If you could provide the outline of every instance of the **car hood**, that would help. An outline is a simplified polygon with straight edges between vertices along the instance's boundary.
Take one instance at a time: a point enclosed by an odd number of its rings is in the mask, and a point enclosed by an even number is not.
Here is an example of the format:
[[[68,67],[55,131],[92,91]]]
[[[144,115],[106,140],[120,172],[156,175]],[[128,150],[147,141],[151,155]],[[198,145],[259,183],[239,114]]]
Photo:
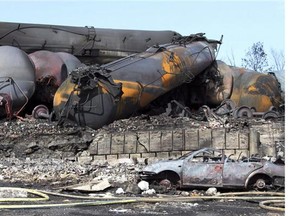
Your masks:
[[[147,166],[143,168],[142,172],[148,172],[159,173],[165,170],[169,170],[174,171],[178,173],[180,173],[181,167],[183,163],[183,160],[179,159],[177,160],[165,160],[159,161],[155,163],[148,165]]]

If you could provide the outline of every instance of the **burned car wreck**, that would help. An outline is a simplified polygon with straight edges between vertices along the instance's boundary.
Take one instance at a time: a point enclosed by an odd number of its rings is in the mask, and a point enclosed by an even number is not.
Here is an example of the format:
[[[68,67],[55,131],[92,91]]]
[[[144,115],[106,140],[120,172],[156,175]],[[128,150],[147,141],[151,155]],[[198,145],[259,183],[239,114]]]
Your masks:
[[[203,187],[236,188],[250,189],[253,188],[260,190],[273,186],[276,187],[284,187],[284,181],[285,165],[280,163],[275,163],[259,158],[254,158],[232,159],[230,154],[229,156],[224,154],[224,150],[219,150],[212,148],[204,148],[199,150],[190,152],[177,159],[171,160],[164,160],[156,162],[146,166],[138,173],[141,180],[155,181],[164,186],[170,189],[173,185],[180,188]]]

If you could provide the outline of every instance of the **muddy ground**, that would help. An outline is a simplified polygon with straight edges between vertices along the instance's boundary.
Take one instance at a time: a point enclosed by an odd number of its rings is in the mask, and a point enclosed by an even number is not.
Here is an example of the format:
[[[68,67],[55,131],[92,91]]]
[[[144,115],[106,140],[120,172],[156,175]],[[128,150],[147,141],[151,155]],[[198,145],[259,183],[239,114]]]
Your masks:
[[[165,127],[185,126],[196,127],[211,127],[211,122],[192,121],[187,118],[172,118],[165,116],[151,117],[143,115],[136,117],[117,121],[98,130],[93,130],[89,128],[80,128],[68,122],[62,127],[57,126],[57,122],[51,122],[41,119],[36,120],[30,117],[7,121],[2,120],[0,128],[0,187],[20,187],[63,192],[87,196],[103,194],[125,198],[130,198],[147,196],[156,197],[162,194],[169,197],[182,196],[205,195],[205,189],[182,191],[176,189],[168,191],[162,188],[155,187],[156,194],[142,195],[137,185],[139,180],[137,173],[144,165],[143,161],[130,160],[116,161],[95,161],[91,163],[85,163],[74,160],[76,156],[86,150],[97,133],[105,131],[112,132],[130,130],[149,129]],[[99,215],[113,215],[117,214],[134,215],[184,215],[188,214],[201,215],[284,215],[284,213],[260,208],[257,202],[253,202],[230,200],[213,200],[205,201],[201,199],[190,202],[162,202],[150,203],[140,202],[128,204],[118,204],[93,207],[81,207],[9,210],[0,210],[0,215]],[[229,127],[233,130],[242,129],[249,126],[249,120],[229,121],[225,127]],[[96,185],[103,180],[110,183],[98,191],[86,190],[87,186]],[[51,202],[63,202],[60,198],[51,196]],[[118,188],[124,189],[125,194],[116,194]],[[75,185],[84,187],[86,189],[75,189]],[[222,126],[214,122],[213,127]]]

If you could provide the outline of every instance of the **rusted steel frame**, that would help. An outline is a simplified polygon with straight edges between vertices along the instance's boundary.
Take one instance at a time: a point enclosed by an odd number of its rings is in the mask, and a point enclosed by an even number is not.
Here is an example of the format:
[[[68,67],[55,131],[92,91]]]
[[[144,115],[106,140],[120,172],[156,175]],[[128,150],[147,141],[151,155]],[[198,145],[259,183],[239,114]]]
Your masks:
[[[56,112],[61,113],[61,110],[65,109],[66,103],[71,92],[74,91],[72,102],[74,106],[70,108],[70,118],[82,125],[86,125],[94,128],[98,128],[117,119],[128,117],[138,110],[146,106],[158,97],[184,83],[189,82],[196,76],[207,68],[215,59],[214,40],[212,44],[205,37],[199,38],[192,37],[186,40],[184,44],[177,43],[167,44],[163,46],[155,46],[142,53],[125,58],[100,67],[91,69],[91,73],[88,70],[86,78],[75,79],[75,73],[66,80],[59,88],[54,98],[54,108]],[[108,85],[121,86],[121,95],[119,92],[117,99],[109,93],[109,87],[102,81],[101,76],[108,73],[111,77],[112,82]],[[82,73],[80,68],[79,73]]]

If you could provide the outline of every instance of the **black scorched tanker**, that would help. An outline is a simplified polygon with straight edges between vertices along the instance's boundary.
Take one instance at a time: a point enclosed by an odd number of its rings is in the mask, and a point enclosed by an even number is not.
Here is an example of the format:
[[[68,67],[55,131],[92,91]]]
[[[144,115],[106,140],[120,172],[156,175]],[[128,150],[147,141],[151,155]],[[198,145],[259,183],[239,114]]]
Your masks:
[[[96,129],[117,119],[125,118],[130,116],[136,111],[146,106],[160,96],[185,83],[191,82],[195,77],[206,69],[215,59],[215,51],[218,41],[213,40],[209,40],[201,34],[196,34],[181,39],[171,43],[159,46],[154,46],[142,53],[133,55],[111,63],[99,67],[95,66],[81,68],[72,72],[69,78],[60,86],[55,95],[54,100],[54,109],[59,118],[63,119],[67,118],[77,122],[80,125],[85,125]]]

